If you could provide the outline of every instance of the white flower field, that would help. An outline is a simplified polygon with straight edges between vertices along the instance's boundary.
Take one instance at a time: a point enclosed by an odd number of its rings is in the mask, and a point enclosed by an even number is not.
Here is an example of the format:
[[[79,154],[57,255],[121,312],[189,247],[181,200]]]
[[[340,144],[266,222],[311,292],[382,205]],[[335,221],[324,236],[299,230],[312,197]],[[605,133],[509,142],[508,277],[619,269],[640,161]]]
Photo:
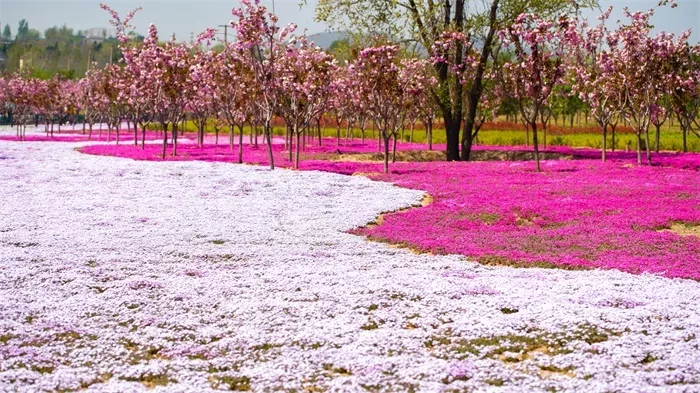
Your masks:
[[[608,271],[575,271],[482,266],[456,256],[417,255],[409,250],[372,242],[345,232],[373,221],[378,214],[417,204],[424,194],[359,177],[207,162],[144,162],[80,154],[75,143],[0,143],[0,391],[65,391],[112,392],[139,391],[202,392],[222,390],[353,391],[564,391],[687,392],[700,390],[700,284],[696,281]]]

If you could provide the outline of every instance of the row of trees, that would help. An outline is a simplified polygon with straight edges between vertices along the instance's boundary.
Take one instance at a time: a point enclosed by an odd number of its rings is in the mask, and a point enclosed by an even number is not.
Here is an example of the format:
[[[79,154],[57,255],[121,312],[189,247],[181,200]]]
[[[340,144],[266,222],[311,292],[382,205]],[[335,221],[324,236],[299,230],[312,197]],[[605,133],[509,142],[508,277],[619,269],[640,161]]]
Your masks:
[[[480,48],[459,23],[422,25],[428,35],[441,30],[427,50],[428,56],[409,57],[396,43],[379,42],[360,50],[345,65],[301,36],[294,36],[295,26],[277,27],[277,18],[254,0],[242,0],[242,8],[233,10],[235,39],[219,53],[202,49],[201,42],[209,44],[216,34],[212,28],[200,35],[196,43],[159,42],[157,29],[152,24],[142,44],[136,44],[126,35],[135,10],[122,20],[114,10],[102,5],[112,16],[123,56],[119,63],[93,69],[78,82],[41,81],[17,75],[0,81],[0,100],[12,112],[18,124],[26,124],[35,113],[53,120],[83,112],[90,129],[95,121],[104,121],[119,134],[121,121],[127,119],[136,136],[140,125],[143,145],[146,123],[155,123],[172,132],[173,154],[177,154],[178,125],[187,117],[198,125],[198,142],[203,145],[205,124],[215,118],[215,129],[229,128],[229,144],[234,147],[234,132],[238,130],[239,159],[242,163],[243,124],[261,125],[273,169],[271,126],[273,115],[282,118],[286,124],[290,158],[298,168],[300,148],[324,115],[336,117],[339,138],[341,121],[360,128],[363,134],[370,122],[379,133],[388,172],[390,146],[404,127],[419,120],[426,126],[429,142],[436,113],[442,115],[446,127],[448,160],[460,159],[459,144],[454,141],[464,123],[460,158],[467,159],[483,122],[493,118],[506,102],[515,108],[533,136],[536,164],[539,171],[538,132],[566,98],[574,96],[586,103],[601,129],[604,161],[608,131],[621,117],[629,123],[637,136],[638,162],[642,162],[642,137],[646,140],[646,160],[651,161],[649,129],[652,124],[659,128],[668,117],[676,116],[685,137],[689,132],[697,134],[700,91],[698,62],[700,47],[688,44],[689,32],[676,37],[663,33],[652,36],[650,19],[654,12],[626,12],[629,22],[611,30],[606,25],[611,10],[603,13],[597,26],[589,26],[577,12],[562,15],[522,13],[506,24],[495,0],[487,14],[493,21]],[[566,10],[564,3],[556,8],[541,7],[543,11]],[[163,157],[168,146],[168,132],[164,132]],[[442,16],[451,16],[447,1]],[[419,15],[414,15],[414,23],[423,22]]]

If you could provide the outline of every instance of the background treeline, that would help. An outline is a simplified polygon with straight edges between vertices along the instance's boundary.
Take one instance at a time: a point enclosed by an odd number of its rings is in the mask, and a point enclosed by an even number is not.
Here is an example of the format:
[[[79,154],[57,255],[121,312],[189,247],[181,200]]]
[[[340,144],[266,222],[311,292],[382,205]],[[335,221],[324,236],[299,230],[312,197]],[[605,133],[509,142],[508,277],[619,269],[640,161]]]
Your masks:
[[[67,79],[75,79],[83,77],[91,63],[96,63],[98,67],[117,62],[122,56],[116,39],[110,29],[75,30],[64,25],[60,27],[56,26],[47,29],[43,32],[30,28],[28,20],[22,19],[15,28],[6,23],[2,29],[2,40],[0,46],[0,74],[11,74],[23,70],[28,72],[30,76],[42,79],[47,79],[57,76]],[[144,37],[132,32],[128,36],[135,42],[142,42]]]

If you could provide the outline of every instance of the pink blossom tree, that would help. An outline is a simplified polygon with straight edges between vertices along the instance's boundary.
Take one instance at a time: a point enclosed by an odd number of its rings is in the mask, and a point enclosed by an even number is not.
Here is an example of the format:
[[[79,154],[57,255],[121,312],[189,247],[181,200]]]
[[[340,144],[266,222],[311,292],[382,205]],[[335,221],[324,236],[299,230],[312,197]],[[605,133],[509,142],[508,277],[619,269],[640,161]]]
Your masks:
[[[574,23],[566,17],[562,17],[555,23],[544,20],[533,14],[522,14],[517,18],[515,23],[499,33],[504,45],[511,45],[515,52],[515,60],[503,65],[505,87],[517,98],[520,114],[523,120],[533,133],[534,157],[536,164],[537,172],[541,171],[537,130],[540,113],[547,104],[555,85],[559,83],[564,73],[563,59],[566,40],[573,34]]]
[[[642,135],[644,134],[646,150],[646,161],[651,164],[649,126],[658,109],[658,104],[666,89],[665,86],[673,76],[670,61],[674,48],[686,42],[690,33],[686,32],[677,37],[663,32],[651,37],[653,9],[646,12],[631,12],[625,8],[624,13],[630,22],[621,26],[609,35],[606,42],[609,48],[608,71],[619,76],[619,84],[615,87],[624,96],[621,113],[634,130],[637,142],[637,163],[642,164]],[[660,5],[668,4],[668,1],[662,1]]]
[[[682,134],[682,148],[684,152],[688,152],[687,141],[687,136],[690,131],[700,139],[700,124],[699,120],[700,112],[700,44],[691,47],[687,42],[682,45],[676,47],[671,57],[671,61],[675,65],[671,88],[671,108],[679,123]]]
[[[386,46],[371,47],[364,49],[357,60],[350,65],[349,71],[352,78],[362,84],[361,97],[367,104],[367,110],[372,117],[384,144],[384,171],[388,174],[389,166],[389,143],[392,138],[396,138],[398,132],[402,126],[407,112],[410,108],[409,103],[414,97],[424,93],[424,86],[422,80],[416,72],[418,68],[413,64],[406,64],[404,68],[397,57],[398,47],[394,45],[384,45]]]
[[[294,168],[299,169],[301,138],[302,132],[310,126],[312,121],[327,109],[327,101],[331,94],[332,76],[336,68],[335,58],[314,45],[307,42],[306,37],[303,36],[297,39],[292,39],[284,50],[284,54],[279,55],[280,60],[277,65],[277,71],[276,76],[279,81],[279,111],[295,138],[295,147]],[[292,153],[292,144],[290,140],[290,161]]]
[[[579,98],[590,107],[593,117],[601,130],[602,140],[601,159],[605,163],[607,148],[607,129],[613,118],[619,115],[623,103],[624,97],[618,87],[621,82],[620,75],[615,69],[612,58],[606,49],[606,41],[611,34],[605,24],[613,8],[609,7],[599,18],[601,22],[596,26],[591,28],[583,24],[577,38],[570,41],[569,51],[574,55],[569,57],[569,69],[573,82],[572,86],[574,93],[578,94]]]
[[[259,90],[255,103],[257,107],[255,113],[259,115],[264,128],[264,134],[267,144],[270,168],[274,170],[274,161],[271,137],[272,128],[271,121],[279,106],[279,91],[277,74],[277,65],[280,60],[280,55],[285,52],[279,48],[286,46],[285,41],[296,28],[293,24],[281,29],[277,26],[278,19],[276,15],[267,12],[267,9],[259,4],[259,0],[241,0],[242,7],[233,9],[232,14],[237,19],[229,23],[236,33],[236,49],[241,55],[241,60],[245,62],[252,71],[254,81]]]

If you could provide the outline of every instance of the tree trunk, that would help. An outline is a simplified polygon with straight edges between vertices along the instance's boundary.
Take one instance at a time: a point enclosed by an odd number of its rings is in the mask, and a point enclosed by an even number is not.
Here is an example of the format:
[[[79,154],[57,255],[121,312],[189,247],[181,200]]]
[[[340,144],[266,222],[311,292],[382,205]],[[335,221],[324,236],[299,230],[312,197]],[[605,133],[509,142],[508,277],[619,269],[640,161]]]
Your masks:
[[[177,146],[178,126],[178,122],[176,121],[174,122],[173,123],[172,132],[173,152],[173,156],[177,156]]]
[[[447,145],[446,149],[447,161],[460,161],[459,142],[459,137],[461,121],[461,118],[454,119],[445,116],[445,122]]]
[[[301,135],[298,129],[298,125],[295,124],[294,129],[295,127],[294,132],[296,136],[296,151],[294,163],[294,167],[295,169],[299,169],[300,148],[300,145]]]
[[[661,124],[655,125],[656,132],[655,135],[655,151],[658,155],[660,148],[660,129],[661,125],[659,125]]]
[[[471,156],[471,148],[473,145],[473,131],[476,118],[478,105],[483,89],[483,76],[488,59],[491,53],[493,39],[498,29],[497,16],[498,14],[499,0],[493,0],[491,6],[489,13],[489,30],[483,43],[480,58],[472,84],[468,94],[468,105],[465,120],[464,132],[462,138],[462,160],[468,161]],[[451,160],[448,153],[448,161]]]
[[[243,124],[239,125],[239,136],[238,157],[238,163],[241,164],[243,163],[243,132],[244,134]]]
[[[541,172],[539,153],[538,143],[537,136],[537,124],[536,120],[531,124],[532,128],[532,129],[534,152],[536,167],[537,172]]]
[[[274,170],[274,160],[271,139],[271,129],[270,120],[268,119],[267,118],[264,127],[264,138],[266,138],[269,158],[270,168],[272,170]]]
[[[255,131],[254,140],[254,147],[257,148],[258,146],[258,126],[256,122],[254,125],[254,133]]]
[[[648,126],[645,131],[646,153],[647,158],[647,162],[650,166],[651,165],[651,161],[650,144],[649,131]]]
[[[463,137],[462,154],[462,160],[465,161],[470,161],[471,159],[471,154],[474,141],[474,140],[473,136],[466,140],[465,141]]]
[[[137,147],[138,145],[138,131],[137,122],[135,121],[133,122],[134,130],[134,146]]]
[[[386,133],[382,133],[382,137],[384,141],[384,173],[388,173],[389,171],[389,137],[388,135],[384,136],[385,134]]]
[[[394,139],[393,145],[392,162],[393,163],[397,162],[396,161],[396,156],[397,140],[397,136],[394,132],[394,134],[393,141]]]
[[[167,141],[167,132],[163,132],[163,138],[162,155],[162,159],[164,160],[166,155]]]
[[[341,125],[340,127],[340,123],[338,120],[337,131],[337,147],[341,146],[340,145],[340,131]]]
[[[602,154],[601,159],[602,157],[602,162],[606,162],[607,141],[607,123],[602,125],[602,134],[603,138],[602,143]]]
[[[530,137],[529,136],[529,128],[526,124],[526,146],[529,146]]]
[[[288,141],[287,146],[289,154],[289,161],[293,163],[293,144],[292,142],[294,130],[288,126],[287,127],[286,126],[287,130]]]
[[[642,163],[641,152],[641,130],[637,131],[635,131],[635,133],[637,141],[637,159],[638,165],[641,165]]]
[[[426,133],[428,145],[428,150],[432,151],[433,147],[432,133],[433,129],[433,121],[431,118],[428,122],[427,120],[426,128],[427,134]]]
[[[611,149],[612,152],[615,152],[616,144],[616,130],[617,124],[613,124],[612,126],[611,124],[611,135],[612,141],[611,139],[612,144]]]

